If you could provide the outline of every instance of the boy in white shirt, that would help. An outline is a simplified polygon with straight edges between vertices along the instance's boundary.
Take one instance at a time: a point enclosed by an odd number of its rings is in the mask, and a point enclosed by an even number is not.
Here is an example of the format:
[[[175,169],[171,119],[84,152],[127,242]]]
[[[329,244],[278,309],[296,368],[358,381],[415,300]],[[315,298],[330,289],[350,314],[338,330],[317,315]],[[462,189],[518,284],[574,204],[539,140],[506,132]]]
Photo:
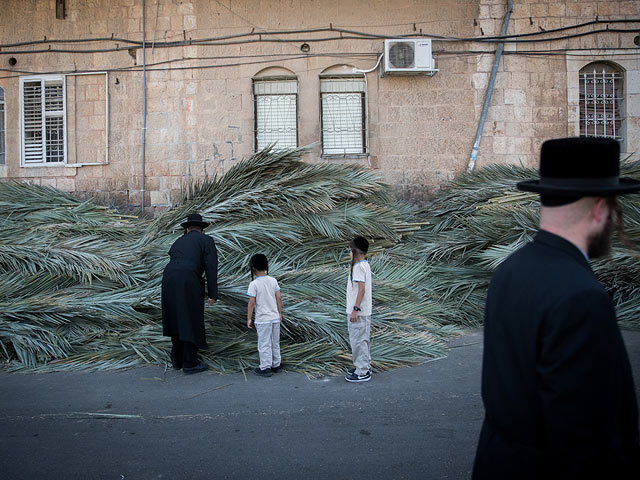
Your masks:
[[[282,317],[282,303],[279,285],[276,279],[268,275],[268,260],[264,254],[255,254],[250,261],[250,266],[252,274],[252,281],[249,285],[248,290],[249,299],[247,317],[247,327],[251,328],[253,311],[255,307],[255,324],[258,336],[258,349],[260,360],[260,366],[254,370],[260,376],[269,377],[280,369],[281,360],[279,340],[280,334],[280,324]]]
[[[346,294],[346,312],[348,316],[348,329],[354,367],[347,370],[346,381],[351,382],[365,382],[371,379],[370,335],[372,308],[372,293],[371,270],[365,256],[369,247],[368,241],[364,238],[359,236],[350,241],[349,249],[351,260],[351,265]]]

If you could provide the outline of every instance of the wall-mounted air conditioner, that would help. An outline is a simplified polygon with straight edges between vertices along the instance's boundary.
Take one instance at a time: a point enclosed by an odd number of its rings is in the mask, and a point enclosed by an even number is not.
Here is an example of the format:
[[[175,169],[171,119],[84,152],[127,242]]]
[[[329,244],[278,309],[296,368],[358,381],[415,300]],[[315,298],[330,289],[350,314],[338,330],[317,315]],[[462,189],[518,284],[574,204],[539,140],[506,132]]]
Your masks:
[[[437,72],[432,55],[432,47],[431,40],[422,38],[416,39],[405,38],[401,39],[389,39],[385,40],[384,62],[384,68],[383,75],[414,74],[433,75]]]

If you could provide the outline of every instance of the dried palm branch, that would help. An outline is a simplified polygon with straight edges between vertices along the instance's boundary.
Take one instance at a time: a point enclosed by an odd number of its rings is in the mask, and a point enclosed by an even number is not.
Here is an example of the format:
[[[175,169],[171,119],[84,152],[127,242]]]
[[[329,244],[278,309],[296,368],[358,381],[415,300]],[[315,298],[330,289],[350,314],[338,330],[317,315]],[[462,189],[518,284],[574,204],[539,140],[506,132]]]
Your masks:
[[[435,295],[425,299],[426,288],[418,283],[425,269],[400,263],[386,274],[385,251],[422,226],[413,209],[390,204],[389,188],[370,172],[351,167],[326,164],[309,164],[299,161],[302,150],[279,152],[265,150],[236,165],[226,175],[190,184],[178,206],[152,222],[121,214],[89,202],[83,202],[51,189],[16,183],[0,184],[0,221],[7,227],[0,236],[0,251],[5,253],[0,269],[7,281],[0,282],[0,342],[2,355],[11,361],[12,368],[28,367],[43,371],[72,368],[122,368],[140,364],[167,362],[168,343],[161,333],[160,282],[169,247],[182,232],[179,225],[191,211],[198,211],[212,224],[207,233],[215,238],[219,251],[220,301],[205,310],[209,350],[203,353],[205,359],[221,372],[246,368],[257,363],[256,335],[244,327],[249,256],[259,251],[270,258],[270,272],[280,280],[285,304],[282,351],[289,366],[313,374],[339,371],[348,361],[349,353],[344,305],[344,289],[348,272],[347,241],[360,233],[372,238],[372,264],[381,277],[375,292],[374,354],[377,368],[383,369],[422,361],[426,357],[443,355],[443,339],[456,334],[446,309]]]
[[[94,369],[125,368],[141,364],[167,362],[168,340],[161,334],[160,283],[170,246],[181,233],[180,224],[189,212],[198,211],[212,224],[206,232],[215,238],[219,251],[219,302],[205,310],[209,350],[202,353],[207,362],[220,372],[242,370],[257,364],[256,333],[245,328],[246,288],[250,280],[247,265],[251,255],[260,251],[270,259],[270,273],[280,281],[285,307],[282,334],[282,354],[289,367],[315,375],[340,371],[350,359],[343,296],[348,270],[347,241],[359,233],[372,238],[370,260],[374,274],[374,323],[372,349],[375,368],[382,369],[415,363],[443,354],[443,341],[459,332],[459,326],[480,324],[487,286],[493,271],[506,256],[532,237],[537,227],[537,196],[514,190],[515,181],[536,175],[532,171],[510,166],[495,166],[459,178],[421,211],[408,205],[391,204],[389,189],[371,172],[339,165],[303,163],[299,160],[302,150],[274,152],[266,149],[239,163],[224,175],[189,184],[179,205],[153,221],[122,214],[90,202],[83,202],[52,189],[17,183],[0,183],[0,348],[0,354],[12,368],[31,368],[41,371],[84,368]],[[595,263],[596,273],[615,293],[622,324],[638,327],[638,255],[616,244],[613,261]],[[640,202],[631,196],[622,198],[630,240],[638,242],[640,235]],[[639,162],[623,165],[625,175],[640,176]]]
[[[423,211],[427,225],[391,251],[402,249],[405,256],[421,258],[433,269],[432,282],[427,284],[432,290],[457,306],[456,313],[462,316],[460,323],[470,325],[481,324],[487,285],[493,272],[506,257],[533,237],[537,229],[539,202],[537,194],[516,191],[515,182],[538,176],[534,171],[515,166],[497,165],[462,175],[436,197]],[[640,318],[637,314],[640,303],[640,257],[637,251],[614,242],[613,256],[593,262],[594,272],[614,295],[621,324],[631,328],[640,328]],[[626,235],[633,244],[640,245],[640,199],[637,194],[618,197],[624,211]],[[640,161],[621,163],[621,175],[640,178]]]

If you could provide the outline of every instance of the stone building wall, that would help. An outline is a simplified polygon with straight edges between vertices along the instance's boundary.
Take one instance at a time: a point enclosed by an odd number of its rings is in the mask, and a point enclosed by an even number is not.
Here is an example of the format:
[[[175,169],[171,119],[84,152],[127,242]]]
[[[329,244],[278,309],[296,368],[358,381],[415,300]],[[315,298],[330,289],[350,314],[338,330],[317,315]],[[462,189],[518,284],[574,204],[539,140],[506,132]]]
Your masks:
[[[507,44],[497,77],[495,90],[489,110],[478,162],[479,166],[491,163],[513,163],[533,167],[537,166],[540,145],[544,140],[555,137],[579,135],[578,76],[580,69],[593,62],[610,62],[624,70],[626,117],[625,140],[622,144],[624,153],[640,152],[639,106],[640,50],[634,41],[637,34],[632,31],[638,24],[623,24],[613,25],[622,29],[629,29],[629,33],[607,32],[539,43]],[[640,13],[640,3],[631,1],[529,1],[515,2],[508,35],[525,35],[534,32],[548,31],[595,20],[637,18]],[[601,24],[591,25],[565,32],[561,31],[548,34],[547,38],[560,37],[609,28]],[[481,12],[495,11],[496,19],[503,16],[505,2],[487,1],[481,7]],[[488,77],[488,69],[479,65],[478,76]],[[537,52],[551,51],[548,55],[541,55]]]
[[[485,38],[500,34],[508,0],[238,0],[146,0],[146,50],[124,40],[141,42],[143,27],[142,0],[66,0],[66,19],[57,19],[53,0],[4,0],[0,24],[0,85],[5,91],[7,163],[0,167],[0,178],[25,179],[119,204],[142,205],[142,145],[144,136],[144,206],[152,211],[163,210],[176,202],[185,183],[202,176],[225,173],[233,163],[253,152],[254,138],[252,79],[266,68],[283,68],[298,79],[298,145],[314,144],[305,161],[350,162],[373,168],[406,200],[420,200],[467,168],[495,55],[496,43],[442,40],[438,37]],[[634,43],[639,24],[622,23],[613,25],[636,32],[607,32],[551,40],[604,27],[601,23],[545,34],[545,42],[524,42],[537,37],[524,36],[505,44],[477,158],[477,167],[499,162],[536,166],[540,143],[548,138],[579,134],[577,72],[591,61],[611,61],[625,71],[625,151],[640,151],[640,50]],[[320,145],[320,73],[337,66],[366,70],[374,67],[384,47],[383,38],[348,38],[362,35],[337,32],[337,28],[381,36],[432,35],[437,74],[433,76],[380,76],[378,70],[367,74],[368,154],[364,156],[322,157]],[[20,76],[37,73],[66,73],[67,166],[20,166]],[[507,35],[527,35],[602,19],[640,18],[640,3],[635,1],[515,0]],[[15,45],[45,39],[97,39],[91,42]],[[144,87],[142,65],[146,62],[146,126],[144,130]],[[310,45],[307,53],[300,51],[303,43]],[[208,44],[190,41],[209,38]]]

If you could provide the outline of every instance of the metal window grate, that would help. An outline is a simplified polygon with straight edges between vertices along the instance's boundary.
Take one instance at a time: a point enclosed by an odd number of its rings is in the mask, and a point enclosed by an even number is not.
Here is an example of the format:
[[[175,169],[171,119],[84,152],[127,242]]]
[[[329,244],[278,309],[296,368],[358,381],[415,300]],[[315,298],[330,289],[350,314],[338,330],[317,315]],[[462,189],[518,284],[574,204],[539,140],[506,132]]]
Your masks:
[[[4,91],[2,87],[0,87],[0,165],[5,165],[5,153],[6,149],[5,136],[5,122]]]
[[[22,82],[22,112],[23,164],[30,165],[57,163],[65,162],[65,99],[64,78],[48,78],[26,79]]]
[[[282,80],[254,80],[254,133],[255,149],[260,150],[272,144],[276,149],[297,148],[297,79],[284,79]]]
[[[322,98],[322,134],[323,154],[359,154],[365,152],[364,143],[363,103],[364,93],[323,93]]]
[[[330,155],[337,155],[360,154],[366,153],[366,118],[365,113],[366,109],[365,84],[362,77],[334,77],[321,79],[321,116],[322,146],[323,154]]]
[[[45,111],[49,114],[56,114],[61,115],[63,110],[63,90],[62,83],[54,82],[56,83],[45,83]]]
[[[46,162],[64,162],[64,140],[63,119],[60,117],[47,117],[45,122],[46,126],[45,130],[46,138]]]
[[[622,130],[621,126],[624,119],[623,108],[623,74],[601,66],[596,67],[590,66],[588,71],[584,68],[580,74],[580,136],[603,137],[614,138],[622,141]]]

